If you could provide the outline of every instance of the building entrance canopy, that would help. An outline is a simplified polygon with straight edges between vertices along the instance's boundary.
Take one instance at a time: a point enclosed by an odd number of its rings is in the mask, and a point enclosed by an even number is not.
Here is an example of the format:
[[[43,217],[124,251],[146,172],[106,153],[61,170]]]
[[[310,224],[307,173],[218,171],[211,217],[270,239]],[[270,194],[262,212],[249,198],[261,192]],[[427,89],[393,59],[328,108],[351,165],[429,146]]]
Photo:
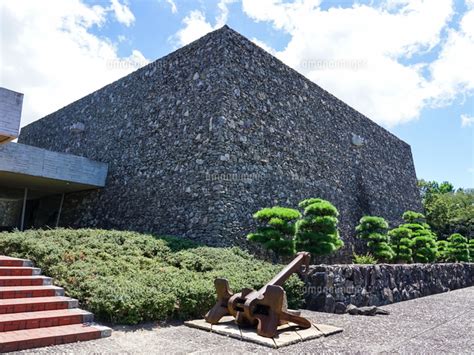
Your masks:
[[[82,157],[61,153],[54,152],[22,144],[12,143],[0,146],[0,198],[11,199],[23,198],[23,191],[25,187],[35,192],[34,198],[55,194],[79,191],[104,187],[108,169],[107,164],[98,162]]]
[[[17,143],[11,143],[0,146],[0,200],[23,200],[23,211],[20,224],[22,229],[24,222],[24,213],[27,200],[36,199],[53,195],[62,195],[60,210],[64,199],[64,194],[68,193],[101,188],[105,186],[108,169],[107,164],[74,155],[54,152],[39,148]],[[58,223],[61,210],[58,214]]]

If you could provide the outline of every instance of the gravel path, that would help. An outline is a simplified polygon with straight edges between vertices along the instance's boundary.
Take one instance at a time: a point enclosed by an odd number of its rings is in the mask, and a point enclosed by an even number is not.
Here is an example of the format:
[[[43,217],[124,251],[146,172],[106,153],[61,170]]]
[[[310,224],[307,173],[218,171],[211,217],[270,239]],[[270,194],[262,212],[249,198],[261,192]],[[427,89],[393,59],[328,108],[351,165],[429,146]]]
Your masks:
[[[361,316],[341,315],[304,311],[304,315],[316,322],[339,326],[345,330],[341,333],[325,338],[321,338],[290,346],[276,350],[195,329],[189,328],[179,323],[162,325],[149,324],[138,327],[115,327],[112,337],[89,342],[69,344],[38,349],[24,353],[50,354],[55,353],[89,354],[94,353],[149,354],[206,354],[239,353],[346,353],[370,354],[375,353],[429,353],[474,354],[474,286],[464,289],[394,304],[382,307],[392,313],[387,316]]]

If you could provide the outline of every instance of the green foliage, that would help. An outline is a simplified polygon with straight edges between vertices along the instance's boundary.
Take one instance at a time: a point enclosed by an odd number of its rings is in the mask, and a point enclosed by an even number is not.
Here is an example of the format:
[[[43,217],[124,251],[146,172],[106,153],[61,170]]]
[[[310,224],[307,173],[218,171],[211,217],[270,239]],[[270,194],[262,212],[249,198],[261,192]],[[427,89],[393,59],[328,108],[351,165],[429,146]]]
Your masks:
[[[432,237],[431,233],[423,235],[419,235],[413,238],[412,242],[413,258],[415,262],[425,263],[434,262],[437,256],[437,249],[436,240]]]
[[[474,238],[474,192],[470,190],[465,191],[459,190],[457,192],[432,195],[431,198],[425,201],[424,205],[426,212],[427,222],[437,234],[444,239],[454,233],[459,233],[470,238]]]
[[[449,247],[449,258],[451,261],[462,262],[469,262],[470,258],[468,240],[460,234],[456,233],[451,235],[448,239]]]
[[[427,222],[435,233],[442,239],[447,239],[452,233],[459,233],[469,238],[474,238],[474,231],[472,227],[474,224],[474,189],[459,189],[456,191],[451,183],[447,182],[439,183],[435,181],[418,180],[418,184],[421,194]]]
[[[308,199],[300,202],[299,206],[304,209],[304,215],[312,217],[321,216],[328,216],[336,218],[340,215],[339,214],[335,206],[328,201],[315,198],[311,198],[313,199]]]
[[[415,224],[416,228],[411,228],[413,224],[405,224],[400,227],[407,228],[411,230],[411,244],[412,254],[414,262],[424,263],[435,262],[437,255],[437,249],[436,238],[429,228],[430,227],[424,227],[420,225]]]
[[[408,211],[403,214],[402,218],[407,222],[399,227],[408,228],[411,232],[411,246],[413,261],[423,263],[434,262],[437,257],[437,250],[436,235],[431,230],[428,224],[425,223],[425,216],[420,213],[412,211]]]
[[[237,291],[244,287],[259,288],[271,279],[282,267],[257,260],[249,254],[237,248],[216,248],[204,247],[172,237],[157,238],[153,236],[130,232],[83,229],[77,230],[57,229],[55,230],[32,230],[24,232],[0,233],[0,254],[30,259],[48,275],[54,278],[57,285],[64,287],[68,296],[79,299],[81,306],[95,314],[98,320],[121,324],[135,324],[140,322],[173,318],[187,319],[203,316],[215,303],[215,293],[213,282],[216,277],[228,278],[232,288]],[[303,283],[294,275],[285,284],[290,307],[298,307],[301,301]]]
[[[378,263],[377,259],[372,256],[372,255],[368,253],[364,255],[359,255],[354,253],[353,256],[353,263],[356,264],[376,264]]]
[[[255,213],[253,217],[263,225],[259,227],[255,233],[251,233],[247,237],[248,240],[260,243],[266,248],[274,251],[280,255],[293,255],[295,252],[294,238],[295,230],[295,226],[294,221],[302,216],[299,211],[289,208],[277,207],[265,208]]]
[[[326,255],[334,252],[343,246],[343,242],[340,238],[337,227],[338,221],[338,210],[328,201],[314,198],[300,202],[299,206],[304,209],[304,217],[296,222],[296,233],[295,237],[296,247],[297,251],[307,251],[314,255]]]
[[[470,256],[470,262],[474,262],[474,239],[470,239],[468,243],[469,252]]]
[[[332,253],[342,247],[343,243],[339,236],[337,227],[338,221],[338,211],[330,202],[317,198],[310,198],[300,202],[298,206],[304,210],[302,219],[299,211],[293,209],[280,207],[265,208],[254,214],[254,218],[264,225],[258,228],[256,232],[248,235],[246,239],[260,243],[266,248],[274,251],[280,255],[292,255],[297,251],[306,251],[310,252],[314,255],[324,255]]]
[[[405,222],[411,224],[419,224],[423,225],[426,221],[425,216],[421,213],[413,211],[407,211],[403,213],[402,217]]]
[[[267,221],[276,218],[281,219],[287,221],[291,221],[300,218],[301,216],[300,212],[296,210],[289,208],[276,206],[271,208],[265,208],[259,211],[254,214],[254,218],[260,221]]]
[[[356,228],[357,236],[367,242],[367,246],[377,260],[389,261],[394,258],[395,254],[389,243],[389,238],[387,234],[388,228],[388,223],[382,217],[372,216],[365,216],[360,219],[360,224]]]
[[[411,245],[412,245],[411,236],[412,230],[408,228],[400,226],[394,229],[390,230],[388,234],[390,239],[390,244],[394,253],[394,261],[400,263],[407,262],[405,263],[410,263],[413,261]]]
[[[315,203],[319,203],[323,201],[325,201],[319,198],[310,198],[302,201],[298,204],[298,208],[299,207],[303,209],[304,209],[310,205]]]
[[[426,181],[422,179],[418,181],[418,186],[420,190],[420,194],[423,200],[423,201],[427,201],[435,195],[441,194],[450,193],[454,192],[454,186],[449,182],[445,181],[441,183],[434,181]]]
[[[437,248],[438,252],[437,259],[439,262],[448,262],[449,260],[449,242],[445,240],[441,240],[437,241]]]

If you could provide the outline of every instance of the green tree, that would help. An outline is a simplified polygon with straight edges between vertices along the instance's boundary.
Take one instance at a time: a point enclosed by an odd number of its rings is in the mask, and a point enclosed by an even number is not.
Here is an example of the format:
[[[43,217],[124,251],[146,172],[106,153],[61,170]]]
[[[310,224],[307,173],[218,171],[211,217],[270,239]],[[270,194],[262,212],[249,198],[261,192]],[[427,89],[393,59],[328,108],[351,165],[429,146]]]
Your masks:
[[[423,201],[429,200],[433,196],[439,194],[450,193],[454,192],[454,186],[450,182],[446,181],[439,183],[435,181],[426,181],[421,178],[418,182],[418,186],[420,191],[421,198],[422,196]]]
[[[395,254],[389,243],[388,230],[388,224],[384,218],[375,216],[365,216],[360,219],[360,224],[356,228],[357,236],[367,242],[367,245],[372,255],[379,260],[384,261],[389,261],[394,258]]]
[[[441,239],[445,239],[452,234],[459,233],[470,238],[474,238],[474,190],[459,190],[453,193],[446,193],[433,195],[429,200],[425,201],[426,218],[428,223]]]
[[[250,233],[247,237],[248,240],[260,243],[267,249],[272,250],[279,255],[293,255],[295,252],[294,236],[295,232],[295,221],[301,217],[300,212],[294,209],[275,206],[271,208],[265,208],[255,213],[253,216],[261,225],[255,233]]]
[[[400,226],[411,230],[411,245],[413,260],[416,262],[426,263],[435,261],[437,256],[436,235],[431,231],[429,226],[425,221],[424,215],[420,213],[412,211],[406,211],[402,217],[406,223]]]
[[[390,244],[395,254],[394,259],[395,262],[404,263],[402,262],[410,263],[413,261],[411,245],[412,245],[411,236],[411,229],[407,228],[401,226],[396,228],[389,231]]]
[[[422,230],[412,239],[413,258],[415,262],[425,263],[434,262],[437,257],[437,249],[436,240],[431,232],[426,230]]]
[[[317,256],[326,255],[334,252],[343,246],[343,242],[340,238],[337,226],[339,222],[337,218],[339,214],[336,208],[328,201],[314,198],[304,200],[299,203],[299,207],[304,209],[303,218],[296,222],[296,233],[295,237],[296,247],[297,251],[307,251]]]
[[[465,262],[469,262],[470,258],[469,251],[468,240],[459,233],[456,233],[451,235],[448,239],[449,247],[449,259],[452,261],[461,262],[461,261]]]

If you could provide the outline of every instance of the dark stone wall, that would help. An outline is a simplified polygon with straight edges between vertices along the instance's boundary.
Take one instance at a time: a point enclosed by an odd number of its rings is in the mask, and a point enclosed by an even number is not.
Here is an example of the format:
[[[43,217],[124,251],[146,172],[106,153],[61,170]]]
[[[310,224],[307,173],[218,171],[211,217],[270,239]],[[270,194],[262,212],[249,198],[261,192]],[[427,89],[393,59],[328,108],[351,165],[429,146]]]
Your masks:
[[[474,263],[443,263],[438,264],[402,264],[354,265],[311,265],[305,280],[305,307],[311,310],[329,312],[345,309],[347,305],[352,304],[358,307],[365,306],[379,306],[444,292],[465,287],[474,286]]]
[[[0,227],[6,227],[17,228],[21,213],[22,201],[18,201],[0,200]]]
[[[245,234],[254,227],[251,215],[258,209],[275,204],[296,207],[300,200],[309,197],[323,197],[333,202],[341,213],[341,234],[347,245],[338,256],[337,260],[347,260],[352,253],[354,226],[363,214],[381,215],[395,224],[406,209],[421,209],[410,147],[396,137],[229,28],[224,27],[98,91],[24,128],[20,136],[20,142],[62,152],[68,152],[109,163],[109,175],[106,188],[100,191],[69,195],[65,202],[62,224],[74,227],[85,226],[125,229],[186,236],[213,245],[246,245]],[[75,134],[69,127],[78,121],[85,124],[85,132]],[[358,147],[351,143],[353,134],[364,137],[365,145]]]

